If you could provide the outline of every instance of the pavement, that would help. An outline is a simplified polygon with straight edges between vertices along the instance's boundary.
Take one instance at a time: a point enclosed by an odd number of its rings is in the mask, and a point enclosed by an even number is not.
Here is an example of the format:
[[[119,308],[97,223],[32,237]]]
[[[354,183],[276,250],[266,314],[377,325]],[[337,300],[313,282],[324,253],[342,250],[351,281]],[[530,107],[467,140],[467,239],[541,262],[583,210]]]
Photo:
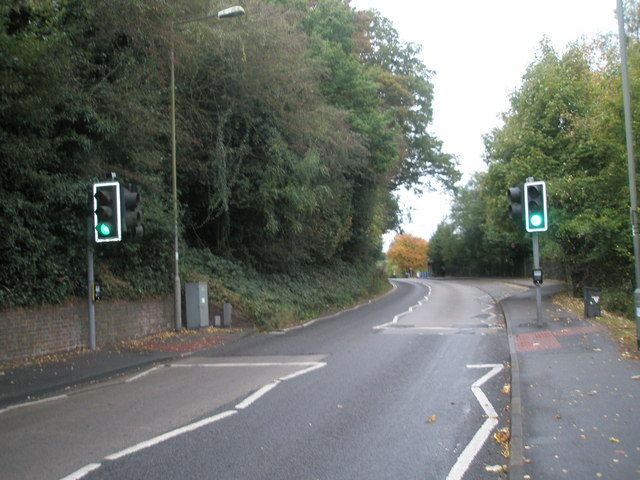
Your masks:
[[[511,429],[509,475],[510,480],[595,479],[631,480],[640,478],[640,361],[622,357],[617,345],[597,323],[577,317],[552,304],[551,295],[564,288],[560,283],[546,282],[543,289],[542,324],[537,323],[534,289],[529,281],[518,281],[521,293],[513,295],[514,288],[503,288],[504,281],[486,281],[486,289],[499,303],[505,315],[511,356]],[[96,350],[50,355],[19,364],[0,365],[0,410],[74,387],[142,369],[153,364],[168,362],[255,334],[251,328],[229,329],[207,329],[161,334]]]
[[[564,287],[556,284],[543,289],[542,325],[538,325],[534,289],[504,299],[500,301],[506,320],[511,356],[512,384],[509,476],[510,480],[549,479],[600,479],[631,480],[640,478],[640,362],[623,356],[605,329],[596,322],[573,315],[552,304],[550,295]]]
[[[79,385],[89,384],[139,370],[154,364],[166,363],[243,338],[256,333],[254,329],[244,326],[240,328],[204,328],[196,330],[184,330],[180,333],[166,332],[93,350],[83,350],[42,356],[20,362],[0,364],[0,411],[12,405],[36,400],[43,396],[55,394]]]

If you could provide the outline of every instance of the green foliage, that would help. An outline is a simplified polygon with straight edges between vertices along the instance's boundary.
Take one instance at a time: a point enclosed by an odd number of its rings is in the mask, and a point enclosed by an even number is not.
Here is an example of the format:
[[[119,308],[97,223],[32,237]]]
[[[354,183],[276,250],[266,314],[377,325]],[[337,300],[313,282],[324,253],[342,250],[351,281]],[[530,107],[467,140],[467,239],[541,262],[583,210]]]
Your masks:
[[[581,295],[583,286],[598,286],[608,293],[608,307],[628,312],[633,274],[633,262],[629,220],[629,200],[619,64],[614,43],[603,37],[588,45],[578,43],[569,45],[563,54],[559,54],[545,42],[541,44],[538,57],[528,68],[520,88],[512,94],[510,110],[504,114],[504,124],[485,137],[488,171],[460,191],[448,221],[442,224],[430,242],[430,257],[448,273],[499,274],[523,274],[519,266],[531,264],[531,239],[507,214],[506,189],[530,177],[547,182],[550,230],[540,235],[542,260],[561,265],[564,271],[559,274],[568,280],[576,295]],[[640,42],[636,34],[629,39],[629,60],[632,91],[640,89]],[[637,26],[637,5],[634,1],[628,22]],[[635,105],[634,119],[640,112]]]
[[[429,257],[433,264],[435,273],[439,275],[478,276],[508,276],[521,275],[519,259],[524,249],[524,235],[515,229],[508,218],[502,222],[501,216],[506,217],[506,207],[504,195],[498,199],[486,194],[488,175],[478,174],[469,184],[459,189],[452,205],[450,216],[439,225],[429,243]],[[489,214],[497,210],[499,216],[492,218]]]
[[[284,274],[262,274],[242,264],[217,257],[207,250],[190,250],[184,261],[185,281],[207,281],[210,301],[217,304],[228,302],[233,304],[236,311],[252,320],[257,327],[266,330],[279,328],[323,315],[354,304],[390,288],[385,275],[374,266],[356,266],[339,260],[335,260],[322,266],[306,267]],[[209,272],[205,277],[198,272]]]
[[[598,69],[590,63],[589,49],[579,45],[571,46],[562,57],[543,43],[539,60],[528,69],[521,89],[512,96],[512,108],[501,130],[494,132],[489,144],[489,177],[502,170],[501,165],[507,166],[511,175],[507,186],[529,176],[547,180],[550,211],[551,230],[544,237],[548,253],[553,252],[565,267],[569,279],[578,292],[585,285],[623,285],[630,280],[630,241],[626,233],[628,224],[627,189],[625,185],[625,161],[619,133],[609,123],[614,122],[622,126],[611,110],[621,108],[611,101],[612,94],[619,87],[611,69]]]
[[[136,297],[172,291],[173,227],[171,186],[170,85],[170,51],[174,52],[175,75],[179,238],[184,276],[208,278],[215,294],[245,304],[251,316],[266,326],[276,324],[277,311],[296,318],[353,301],[368,288],[374,271],[366,267],[378,261],[382,233],[398,223],[398,206],[392,192],[400,184],[411,188],[437,181],[451,188],[458,177],[454,158],[441,152],[440,142],[427,133],[433,93],[429,72],[419,59],[417,46],[402,43],[390,23],[375,13],[354,11],[346,0],[280,0],[244,2],[247,16],[174,24],[227,6],[224,2],[135,0],[88,2],[80,0],[11,0],[0,5],[0,216],[7,231],[0,238],[0,308],[57,301],[84,294],[90,185],[111,171],[141,194],[145,235],[140,241],[95,245],[96,277],[107,297]],[[310,292],[301,284],[317,290],[317,300],[298,301]],[[228,268],[237,275],[219,277],[218,273]]]

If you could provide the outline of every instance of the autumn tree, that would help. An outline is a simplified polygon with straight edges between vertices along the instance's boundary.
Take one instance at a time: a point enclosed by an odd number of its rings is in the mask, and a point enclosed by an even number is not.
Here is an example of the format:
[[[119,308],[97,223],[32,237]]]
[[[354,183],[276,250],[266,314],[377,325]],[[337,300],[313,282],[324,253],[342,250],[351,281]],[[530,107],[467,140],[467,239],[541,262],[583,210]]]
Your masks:
[[[428,242],[424,239],[407,234],[399,234],[394,239],[388,250],[387,255],[388,259],[396,265],[403,271],[410,271],[414,272],[427,269],[427,264],[428,258],[427,254],[428,250]]]

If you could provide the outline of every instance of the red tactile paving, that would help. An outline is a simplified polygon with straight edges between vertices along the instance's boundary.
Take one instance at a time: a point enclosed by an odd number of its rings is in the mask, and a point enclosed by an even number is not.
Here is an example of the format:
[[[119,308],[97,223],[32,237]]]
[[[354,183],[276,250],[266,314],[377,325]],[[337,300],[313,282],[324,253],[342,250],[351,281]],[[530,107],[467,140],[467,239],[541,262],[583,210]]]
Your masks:
[[[547,330],[543,331],[520,334],[515,335],[516,351],[532,351],[554,349],[560,348],[561,344],[556,337],[563,336],[588,334],[599,330],[598,326],[587,326],[564,329],[556,331],[551,331]]]
[[[553,333],[549,331],[543,331],[539,332],[535,332],[515,335],[516,351],[530,351],[560,348],[560,344]]]

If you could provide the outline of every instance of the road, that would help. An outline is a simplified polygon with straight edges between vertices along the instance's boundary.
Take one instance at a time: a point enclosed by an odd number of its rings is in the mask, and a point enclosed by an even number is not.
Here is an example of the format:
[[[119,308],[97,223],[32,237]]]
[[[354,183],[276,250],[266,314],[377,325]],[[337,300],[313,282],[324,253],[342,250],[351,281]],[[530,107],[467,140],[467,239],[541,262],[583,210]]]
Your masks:
[[[0,412],[0,465],[5,479],[52,479],[71,478],[102,479],[142,478],[291,479],[473,479],[506,478],[506,474],[488,473],[486,468],[507,463],[492,435],[509,424],[508,397],[501,390],[509,381],[509,348],[502,318],[491,297],[473,283],[423,280],[396,280],[392,292],[378,300],[288,331],[252,336],[239,342],[99,384],[82,387],[42,402]]]

